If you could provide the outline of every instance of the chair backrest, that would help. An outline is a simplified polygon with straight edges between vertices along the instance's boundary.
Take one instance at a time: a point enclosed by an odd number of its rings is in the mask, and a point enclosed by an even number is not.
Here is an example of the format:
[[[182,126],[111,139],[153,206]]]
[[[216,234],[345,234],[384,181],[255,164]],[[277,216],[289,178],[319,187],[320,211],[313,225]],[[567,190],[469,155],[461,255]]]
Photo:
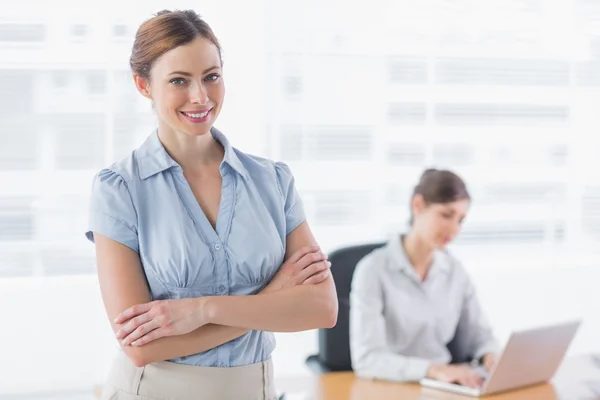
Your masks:
[[[352,369],[351,364],[349,341],[349,298],[353,274],[356,266],[359,261],[368,254],[377,248],[381,247],[386,243],[373,243],[347,247],[339,249],[328,255],[328,259],[331,263],[331,272],[336,285],[339,306],[338,315],[336,326],[330,329],[320,329],[318,335],[318,341],[319,351],[318,358],[321,364],[326,368],[333,371],[348,371]]]

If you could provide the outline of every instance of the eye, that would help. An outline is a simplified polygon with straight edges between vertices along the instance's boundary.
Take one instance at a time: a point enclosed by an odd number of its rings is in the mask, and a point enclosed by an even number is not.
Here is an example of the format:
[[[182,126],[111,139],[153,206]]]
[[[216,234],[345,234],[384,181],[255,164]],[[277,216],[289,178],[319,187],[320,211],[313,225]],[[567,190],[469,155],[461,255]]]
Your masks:
[[[170,84],[171,83],[178,86],[183,85],[187,82],[186,81],[184,78],[174,78],[170,80]]]
[[[215,82],[219,80],[220,76],[220,75],[216,73],[212,73],[214,74],[211,74],[206,77],[205,76],[205,81],[211,82]]]

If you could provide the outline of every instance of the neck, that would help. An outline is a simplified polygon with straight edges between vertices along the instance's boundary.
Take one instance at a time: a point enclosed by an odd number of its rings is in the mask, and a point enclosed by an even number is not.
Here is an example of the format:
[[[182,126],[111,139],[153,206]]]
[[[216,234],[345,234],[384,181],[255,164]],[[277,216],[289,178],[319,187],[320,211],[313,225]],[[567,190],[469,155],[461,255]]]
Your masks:
[[[196,172],[200,172],[216,164],[220,164],[224,156],[224,149],[217,141],[213,139],[212,134],[208,132],[202,135],[192,136],[177,132],[161,123],[159,123],[158,134],[160,140],[168,154],[181,166],[184,171]]]
[[[423,278],[425,277],[431,265],[433,258],[433,253],[434,249],[417,236],[413,230],[410,233],[403,237],[402,243],[408,258],[416,272]]]

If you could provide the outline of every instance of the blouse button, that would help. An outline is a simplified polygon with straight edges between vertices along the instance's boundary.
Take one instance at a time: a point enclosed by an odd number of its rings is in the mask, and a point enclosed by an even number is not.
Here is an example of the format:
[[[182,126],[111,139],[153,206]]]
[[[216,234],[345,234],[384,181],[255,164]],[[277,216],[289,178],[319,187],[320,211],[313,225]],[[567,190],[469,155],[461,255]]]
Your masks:
[[[214,243],[214,248],[216,251],[220,251],[222,247],[221,244],[217,243],[215,245]]]

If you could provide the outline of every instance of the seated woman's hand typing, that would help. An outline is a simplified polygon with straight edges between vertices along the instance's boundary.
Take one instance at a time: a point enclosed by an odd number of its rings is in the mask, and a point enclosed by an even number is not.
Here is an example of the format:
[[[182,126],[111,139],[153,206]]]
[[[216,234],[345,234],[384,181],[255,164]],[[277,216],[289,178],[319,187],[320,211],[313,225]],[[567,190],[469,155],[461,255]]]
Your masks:
[[[116,334],[117,339],[122,340],[123,345],[140,346],[162,337],[184,335],[211,322],[204,311],[205,298],[187,298],[175,300],[159,300],[133,306],[123,312],[115,319],[115,323],[122,325]],[[270,282],[260,293],[267,293],[303,284],[318,284],[327,279],[330,273],[330,264],[327,260],[327,256],[316,246],[301,248],[295,253],[283,264]]]
[[[459,384],[465,386],[477,388],[481,387],[483,381],[483,377],[477,373],[468,365],[433,365],[428,369],[427,377],[433,379],[445,382]]]

